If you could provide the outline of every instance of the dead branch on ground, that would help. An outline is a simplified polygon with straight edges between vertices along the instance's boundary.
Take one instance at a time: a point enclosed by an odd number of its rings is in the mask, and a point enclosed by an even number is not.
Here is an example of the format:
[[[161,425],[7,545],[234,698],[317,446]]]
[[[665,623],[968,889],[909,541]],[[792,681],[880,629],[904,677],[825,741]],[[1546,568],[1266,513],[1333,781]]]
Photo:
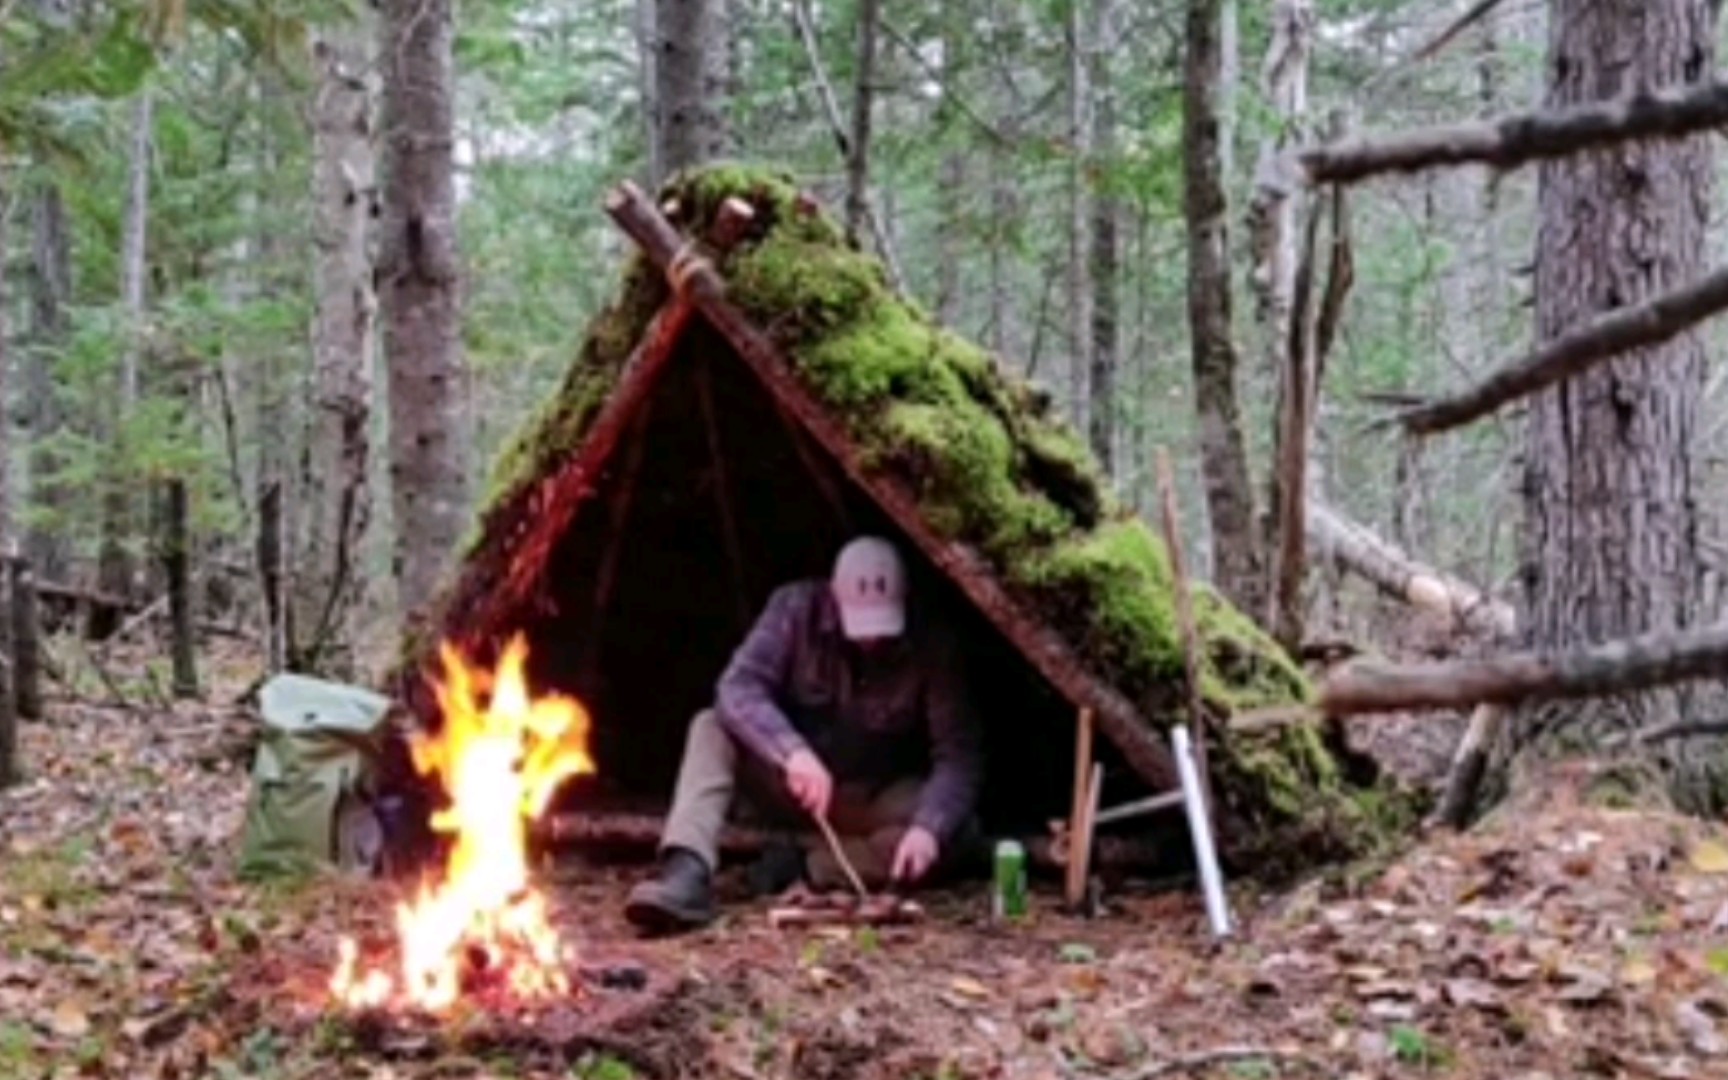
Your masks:
[[[1571,108],[1512,114],[1489,120],[1432,126],[1375,138],[1361,138],[1313,147],[1296,154],[1300,182],[1352,184],[1383,173],[1408,173],[1438,166],[1478,163],[1505,171],[1528,163],[1635,140],[1684,138],[1728,123],[1728,82],[1713,82],[1700,87],[1666,88]]]
[[[1464,629],[1491,636],[1509,636],[1516,629],[1515,609],[1466,582],[1420,563],[1384,539],[1319,502],[1310,501],[1306,518],[1309,536],[1317,548],[1381,590],[1385,594],[1419,608],[1447,616]]]
[[[1517,652],[1486,659],[1403,665],[1355,662],[1324,680],[1318,701],[1322,711],[1332,716],[1422,708],[1462,708],[1486,703],[1510,705],[1525,701],[1582,698],[1639,690],[1683,681],[1719,678],[1728,665],[1728,623],[1702,630],[1652,634],[1595,645],[1568,653]]]

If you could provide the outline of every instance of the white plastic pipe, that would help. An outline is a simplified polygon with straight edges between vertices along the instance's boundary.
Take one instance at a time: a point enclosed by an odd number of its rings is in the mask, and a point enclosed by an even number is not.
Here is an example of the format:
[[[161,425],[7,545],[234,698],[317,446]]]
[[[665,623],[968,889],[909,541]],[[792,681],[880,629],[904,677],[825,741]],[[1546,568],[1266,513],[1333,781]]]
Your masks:
[[[1209,819],[1188,732],[1184,725],[1172,728],[1172,741],[1192,840],[1199,869],[1205,906],[1214,936],[1220,938],[1230,936],[1231,925]]]

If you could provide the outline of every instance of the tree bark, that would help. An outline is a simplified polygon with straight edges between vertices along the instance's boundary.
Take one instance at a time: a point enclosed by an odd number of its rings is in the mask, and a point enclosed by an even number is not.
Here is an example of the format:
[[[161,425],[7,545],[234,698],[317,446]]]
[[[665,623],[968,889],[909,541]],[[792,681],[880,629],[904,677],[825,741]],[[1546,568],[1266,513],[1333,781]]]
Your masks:
[[[163,484],[163,537],[162,554],[171,626],[170,648],[172,665],[172,692],[177,699],[195,699],[200,695],[196,665],[195,619],[190,580],[190,531],[188,490],[184,479],[174,476]]]
[[[142,343],[145,327],[149,177],[153,138],[153,101],[149,88],[139,91],[134,107],[120,257],[120,299],[125,321],[116,398],[109,404],[107,422],[110,461],[102,508],[98,557],[98,580],[100,589],[125,598],[132,594],[134,567],[127,545],[135,524],[128,469],[126,426],[137,402]],[[92,609],[88,631],[91,638],[102,639],[114,630],[112,609]]]
[[[384,187],[379,279],[390,415],[390,470],[395,532],[394,568],[399,606],[410,629],[425,616],[447,562],[459,544],[468,514],[468,378],[458,336],[459,275],[454,201],[452,27],[450,0],[385,0],[382,6],[380,49],[383,75]]]
[[[303,516],[294,594],[296,606],[291,661],[296,670],[325,671],[335,678],[353,678],[354,621],[364,600],[365,576],[358,565],[370,520],[371,494],[368,478],[375,299],[369,237],[376,200],[367,27],[353,26],[321,36],[312,47],[321,78],[313,104],[315,308],[313,334],[312,421],[301,484]]]
[[[9,617],[0,619],[0,645],[8,662],[0,665],[0,787],[8,786],[21,778],[22,771],[18,757],[17,740],[18,715],[12,681],[12,623]],[[8,563],[18,557],[14,540],[9,475],[11,455],[11,422],[9,413],[0,408],[0,554]],[[0,271],[0,403],[7,400],[11,375],[11,358],[8,351],[11,299],[7,292],[6,275]],[[8,223],[11,208],[6,176],[0,173],[0,270],[7,265],[10,252]],[[0,589],[9,594],[11,573],[0,573]],[[0,611],[10,611],[9,595],[0,595],[0,600],[6,600]]]
[[[49,179],[38,183],[31,200],[32,251],[30,323],[28,336],[31,346],[24,358],[23,373],[26,423],[31,438],[28,450],[29,503],[49,517],[48,522],[27,527],[24,544],[31,562],[47,576],[58,579],[66,576],[67,547],[60,519],[68,507],[67,491],[58,476],[65,463],[52,444],[65,422],[56,394],[52,357],[64,343],[69,329],[67,311],[71,298],[71,242],[60,186]]]
[[[1071,0],[1068,30],[1069,54],[1068,101],[1068,261],[1066,277],[1069,415],[1076,430],[1087,431],[1089,403],[1088,380],[1091,360],[1092,284],[1088,263],[1089,179],[1093,149],[1092,145],[1087,22],[1087,0]]]
[[[44,715],[41,681],[42,657],[41,632],[35,580],[27,558],[17,558],[10,561],[8,580],[12,642],[12,670],[13,696],[18,717],[27,720],[41,720]]]
[[[660,157],[661,145],[659,130],[660,101],[658,96],[660,49],[657,7],[658,0],[634,0],[634,27],[637,40],[639,65],[638,80],[646,155],[647,183],[651,189],[657,187],[666,174]]]
[[[1248,212],[1248,229],[1254,262],[1251,278],[1256,293],[1255,320],[1259,327],[1266,371],[1276,379],[1273,467],[1268,478],[1266,546],[1268,568],[1275,571],[1268,579],[1269,622],[1282,643],[1293,649],[1301,637],[1300,586],[1306,557],[1302,547],[1309,444],[1311,335],[1293,319],[1297,282],[1297,199],[1286,189],[1266,181],[1289,140],[1298,138],[1307,110],[1307,83],[1314,14],[1309,0],[1276,0],[1271,11],[1272,33],[1262,71],[1263,89],[1278,120],[1277,130],[1261,145],[1256,190]]]
[[[880,1],[876,0],[860,0],[857,16],[857,45],[851,130],[846,149],[847,195],[845,209],[847,231],[857,244],[867,225],[870,211],[869,178],[869,157],[875,94],[874,87]]]
[[[1538,650],[1555,651],[1627,636],[1681,632],[1695,621],[1702,565],[1697,543],[1699,492],[1693,458],[1705,358],[1703,340],[1694,332],[1607,363],[1531,399],[1526,434],[1524,492],[1526,522],[1522,569],[1527,596],[1529,642]],[[1631,144],[1550,162],[1540,169],[1536,283],[1537,339],[1543,345],[1605,312],[1634,305],[1699,276],[1714,185],[1711,140],[1702,134],[1679,142]],[[1565,110],[1651,87],[1667,90],[1706,79],[1714,68],[1716,11],[1712,0],[1554,0],[1551,9],[1547,107]],[[1682,703],[1673,691],[1629,695],[1560,714],[1522,717],[1513,727],[1514,747],[1526,755],[1563,745],[1598,744],[1611,735],[1674,721]],[[1723,758],[1708,741],[1682,740],[1663,746],[1660,763],[1680,804],[1701,809],[1717,802]]]
[[[726,120],[726,24],[723,0],[657,0],[656,17],[659,50],[656,64],[658,120],[656,127],[658,145],[655,155],[665,173],[655,178],[657,183],[673,172],[724,156],[731,145]]]
[[[1264,585],[1254,523],[1254,505],[1236,388],[1237,358],[1232,332],[1232,308],[1226,197],[1220,173],[1218,95],[1220,65],[1218,0],[1188,0],[1183,123],[1185,201],[1188,242],[1188,307],[1201,462],[1211,529],[1214,580],[1229,599],[1244,612],[1264,612]]]
[[[1120,206],[1106,177],[1092,196],[1090,274],[1094,292],[1091,316],[1088,430],[1092,451],[1107,475],[1115,475],[1115,391],[1119,352],[1120,297],[1119,292],[1119,240]],[[1096,46],[1092,51],[1090,72],[1095,108],[1091,148],[1100,173],[1111,167],[1116,150],[1116,99],[1110,60],[1114,52],[1103,45],[1114,38],[1113,0],[1092,0],[1093,17],[1092,36]]]

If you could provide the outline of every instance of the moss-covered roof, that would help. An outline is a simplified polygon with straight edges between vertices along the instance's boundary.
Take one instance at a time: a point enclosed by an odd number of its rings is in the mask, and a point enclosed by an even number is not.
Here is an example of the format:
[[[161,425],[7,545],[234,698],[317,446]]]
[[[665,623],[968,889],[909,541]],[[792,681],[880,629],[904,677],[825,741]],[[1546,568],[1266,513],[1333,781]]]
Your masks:
[[[1093,670],[1154,721],[1170,721],[1180,710],[1183,661],[1173,606],[1172,574],[1164,546],[1146,525],[1113,497],[1085,446],[1039,393],[889,288],[880,263],[849,245],[839,227],[781,174],[724,164],[679,176],[659,196],[685,234],[705,236],[723,199],[742,196],[757,210],[752,234],[717,261],[731,301],[774,341],[812,395],[826,406],[862,451],[865,472],[893,477],[914,492],[926,522],[938,535],[976,548],[1008,591],[1062,636]],[[662,276],[637,254],[627,263],[619,296],[593,323],[561,391],[499,460],[485,523],[525,498],[536,480],[579,443],[668,290]],[[1225,798],[1253,822],[1286,815],[1357,818],[1333,759],[1314,730],[1301,728],[1236,746],[1215,760]],[[1205,647],[1201,685],[1207,705],[1224,715],[1246,708],[1306,700],[1311,690],[1300,668],[1248,619],[1202,585],[1195,603]]]

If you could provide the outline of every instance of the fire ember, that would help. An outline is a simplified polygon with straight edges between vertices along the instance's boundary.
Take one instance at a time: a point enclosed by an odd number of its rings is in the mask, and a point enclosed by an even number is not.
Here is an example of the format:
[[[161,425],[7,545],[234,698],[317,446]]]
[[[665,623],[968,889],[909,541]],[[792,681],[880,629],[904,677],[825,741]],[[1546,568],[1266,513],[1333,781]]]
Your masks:
[[[498,985],[523,1000],[567,994],[571,962],[547,916],[546,899],[529,883],[527,824],[542,815],[558,787],[569,778],[596,771],[588,746],[590,719],[578,700],[561,695],[530,696],[524,675],[527,642],[518,634],[506,646],[495,673],[475,668],[447,644],[440,648],[445,677],[434,685],[444,722],[436,735],[417,734],[410,745],[416,771],[437,778],[449,804],[432,816],[431,827],[454,838],[443,872],[422,884],[413,900],[399,904],[396,913],[399,972],[363,968],[357,943],[345,937],[329,987],[338,1002],[357,1008],[416,1006],[434,1012],[445,1011],[472,987]]]

